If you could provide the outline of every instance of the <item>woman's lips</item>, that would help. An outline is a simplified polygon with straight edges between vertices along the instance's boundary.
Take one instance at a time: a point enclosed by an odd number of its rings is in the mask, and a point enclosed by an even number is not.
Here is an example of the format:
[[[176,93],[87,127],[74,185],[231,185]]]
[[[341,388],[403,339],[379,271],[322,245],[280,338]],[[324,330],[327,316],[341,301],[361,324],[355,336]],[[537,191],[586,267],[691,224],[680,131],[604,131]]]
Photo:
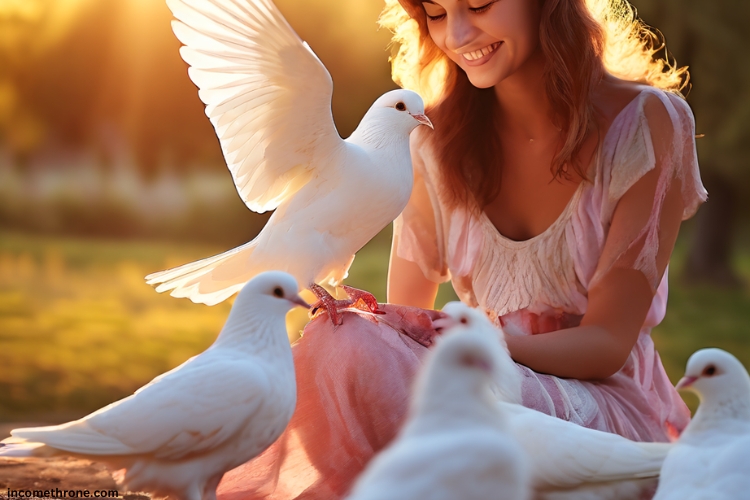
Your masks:
[[[490,45],[474,51],[471,51],[459,54],[463,61],[467,66],[479,66],[484,64],[492,58],[500,46],[502,42],[497,42]]]

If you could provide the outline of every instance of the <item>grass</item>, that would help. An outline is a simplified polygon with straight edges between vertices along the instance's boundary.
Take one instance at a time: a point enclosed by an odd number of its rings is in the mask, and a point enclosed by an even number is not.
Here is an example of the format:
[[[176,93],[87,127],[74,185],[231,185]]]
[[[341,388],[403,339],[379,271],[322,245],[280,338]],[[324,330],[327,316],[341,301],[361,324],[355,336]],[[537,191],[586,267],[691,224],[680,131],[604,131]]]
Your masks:
[[[145,274],[225,250],[217,247],[147,242],[93,240],[0,233],[0,410],[0,421],[55,421],[79,416],[127,395],[153,377],[173,367],[208,347],[222,326],[231,306],[227,302],[211,308],[156,293],[142,281]],[[746,291],[723,291],[705,288],[684,288],[673,278],[667,319],[652,333],[672,382],[681,376],[688,356],[700,347],[717,346],[733,352],[746,366],[750,366],[750,293]],[[386,272],[391,231],[385,230],[358,254],[346,283],[372,291],[381,301],[385,300]],[[750,253],[740,254],[736,265],[746,277],[750,276]],[[437,306],[456,297],[449,285],[442,286]],[[673,277],[683,258],[679,246],[672,264]],[[686,398],[693,409],[697,401]]]

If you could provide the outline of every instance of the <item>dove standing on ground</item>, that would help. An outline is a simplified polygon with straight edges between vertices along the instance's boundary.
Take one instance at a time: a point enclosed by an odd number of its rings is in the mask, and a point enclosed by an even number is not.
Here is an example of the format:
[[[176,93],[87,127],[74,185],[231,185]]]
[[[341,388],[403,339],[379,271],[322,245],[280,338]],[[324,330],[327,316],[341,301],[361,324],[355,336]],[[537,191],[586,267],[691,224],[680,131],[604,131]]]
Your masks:
[[[685,375],[675,387],[694,391],[700,398],[700,405],[694,416],[665,461],[655,500],[723,500],[748,498],[750,493],[750,378],[745,368],[734,356],[723,350],[712,348],[696,351],[688,361]]]
[[[297,282],[287,273],[273,271],[260,274],[250,281],[238,295],[225,325],[217,339],[207,350],[157,378],[128,397],[105,407],[79,420],[56,426],[13,430],[0,449],[0,456],[43,456],[61,453],[79,456],[107,463],[116,471],[115,477],[121,485],[131,491],[142,491],[188,500],[216,499],[216,488],[224,473],[258,455],[277,439],[288,424],[296,405],[296,385],[292,355],[285,327],[285,314],[296,305],[308,306],[299,296]]]
[[[638,498],[643,488],[651,487],[646,482],[658,477],[661,466],[672,445],[668,443],[638,443],[618,435],[591,429],[522,406],[520,372],[509,355],[502,331],[493,325],[485,313],[458,302],[447,303],[443,309],[454,322],[458,321],[477,331],[483,331],[494,338],[500,347],[500,376],[495,381],[498,406],[505,418],[508,431],[519,443],[529,457],[531,473],[531,486],[537,499],[605,499]]]
[[[177,21],[173,21],[173,31],[184,46],[180,50],[214,127],[238,192],[249,209],[258,212],[276,210],[259,235],[253,241],[219,255],[145,277],[160,292],[172,290],[171,295],[210,305],[224,301],[255,275],[270,268],[291,273],[304,288],[315,282],[335,286],[345,278],[356,252],[402,212],[410,197],[413,181],[408,135],[421,123],[432,127],[419,94],[406,90],[395,90],[378,97],[351,136],[343,141],[335,127],[331,111],[332,81],[330,74],[308,45],[300,39],[270,0],[166,0]]]
[[[493,379],[505,376],[499,361],[501,348],[494,333],[472,330],[458,323],[446,331],[430,354],[416,381],[409,417],[396,439],[370,462],[358,479],[348,500],[456,500],[521,500],[530,498],[528,457],[508,432],[504,416],[497,406],[491,388]]]

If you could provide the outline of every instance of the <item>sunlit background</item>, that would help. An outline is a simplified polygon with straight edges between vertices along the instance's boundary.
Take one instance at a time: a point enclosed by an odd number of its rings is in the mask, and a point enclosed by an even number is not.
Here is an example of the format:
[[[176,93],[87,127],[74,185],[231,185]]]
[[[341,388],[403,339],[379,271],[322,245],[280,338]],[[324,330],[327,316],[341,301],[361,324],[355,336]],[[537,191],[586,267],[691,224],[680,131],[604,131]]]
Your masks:
[[[250,213],[236,194],[211,126],[178,52],[179,44],[170,29],[170,12],[161,0],[0,0],[0,422],[56,422],[82,415],[123,396],[211,344],[228,314],[229,304],[208,307],[158,294],[142,280],[146,274],[231,248],[254,237],[267,218]],[[646,21],[661,28],[678,63],[692,66],[693,85],[688,98],[697,116],[702,169],[712,200],[683,231],[671,267],[671,297],[667,320],[653,333],[672,380],[680,376],[687,358],[695,349],[712,344],[729,349],[750,365],[750,296],[744,283],[750,278],[750,257],[745,200],[749,198],[750,62],[748,58],[747,7],[734,1],[636,0]],[[341,135],[348,136],[376,96],[392,88],[387,57],[388,32],[376,31],[381,0],[278,0],[279,7],[302,38],[308,41],[332,73],[335,85],[333,112]],[[368,289],[385,301],[385,274],[391,234],[388,228],[363,250],[353,266],[349,284]],[[452,296],[446,287],[438,303]]]

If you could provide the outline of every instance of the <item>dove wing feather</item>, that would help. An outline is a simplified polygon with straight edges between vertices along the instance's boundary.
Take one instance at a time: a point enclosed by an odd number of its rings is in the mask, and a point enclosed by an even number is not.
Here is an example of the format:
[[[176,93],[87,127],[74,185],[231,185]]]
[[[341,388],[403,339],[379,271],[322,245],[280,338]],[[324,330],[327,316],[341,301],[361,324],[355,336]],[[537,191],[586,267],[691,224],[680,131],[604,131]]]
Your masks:
[[[107,411],[97,412],[89,418],[91,426],[117,438],[141,453],[154,453],[158,458],[177,459],[216,448],[243,428],[267,398],[272,396],[268,377],[261,368],[245,359],[223,356],[208,356],[204,353],[176,369],[162,375]],[[148,427],[139,423],[144,419],[148,419]],[[217,379],[216,373],[221,373],[221,379]]]
[[[13,430],[13,436],[45,444],[69,452],[93,455],[113,455],[150,454],[163,459],[178,459],[190,454],[196,454],[216,448],[242,429],[270,392],[268,379],[263,371],[244,360],[213,356],[209,357],[204,354],[189,360],[179,367],[156,378],[130,396],[107,406],[80,420],[59,426]],[[216,379],[217,368],[222,374],[221,380]]]
[[[519,405],[501,403],[508,414],[513,433],[532,458],[534,481],[542,480],[550,487],[566,487],[589,483],[637,479],[658,476],[662,464],[672,445],[668,443],[636,443],[621,436],[585,428]]]
[[[173,23],[173,32],[184,45],[179,52],[190,66],[189,76],[199,89],[199,96],[206,105],[206,113],[214,126],[239,195],[251,211],[262,212],[275,209],[314,177],[319,169],[336,167],[324,160],[344,144],[335,127],[330,109],[333,86],[330,74],[308,45],[299,38],[271,1],[207,0],[166,0],[176,19]]]

